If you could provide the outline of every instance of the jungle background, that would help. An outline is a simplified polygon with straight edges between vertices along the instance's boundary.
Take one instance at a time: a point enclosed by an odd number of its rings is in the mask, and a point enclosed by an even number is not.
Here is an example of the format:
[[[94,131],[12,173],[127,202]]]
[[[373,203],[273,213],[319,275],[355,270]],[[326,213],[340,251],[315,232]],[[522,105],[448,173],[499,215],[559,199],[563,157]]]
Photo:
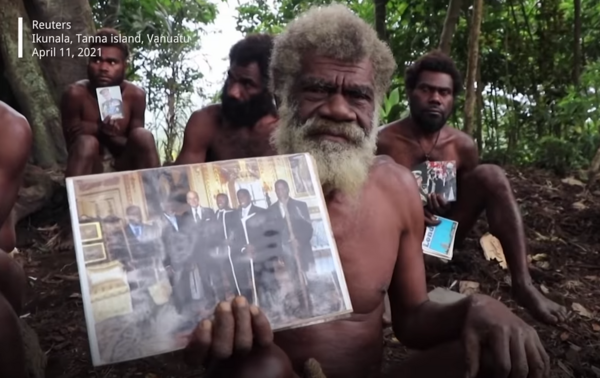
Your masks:
[[[483,161],[503,165],[511,181],[523,215],[529,245],[532,275],[544,292],[574,310],[570,323],[556,327],[541,327],[514,305],[509,296],[510,282],[506,271],[483,258],[476,238],[488,229],[483,220],[465,247],[450,264],[428,270],[430,285],[451,287],[454,282],[475,282],[478,290],[501,299],[538,328],[554,362],[556,377],[600,377],[600,329],[598,293],[600,264],[598,227],[600,210],[595,177],[600,167],[600,92],[600,3],[593,0],[470,0],[346,0],[347,5],[375,27],[380,37],[389,43],[399,67],[382,108],[382,124],[398,119],[408,111],[403,84],[403,69],[422,54],[437,47],[452,55],[465,78],[465,93],[458,98],[451,124],[475,137]],[[89,35],[102,26],[116,27],[123,35],[190,36],[190,42],[182,44],[142,42],[131,46],[134,51],[126,77],[147,90],[148,111],[154,116],[146,126],[154,132],[162,160],[169,163],[177,156],[186,121],[193,110],[192,96],[200,97],[207,103],[218,100],[219,93],[209,93],[197,84],[204,76],[190,61],[210,58],[210,52],[202,49],[207,27],[215,22],[219,3],[215,0],[1,0],[0,19],[0,98],[27,117],[34,132],[34,147],[17,207],[20,245],[34,290],[28,313],[49,357],[49,377],[113,376],[181,377],[199,374],[182,367],[172,355],[99,369],[91,368],[73,250],[58,243],[58,227],[52,212],[65,210],[63,170],[67,155],[62,135],[58,105],[62,91],[68,84],[86,77],[86,60],[59,57],[40,60],[31,56],[32,49],[53,47],[32,44],[31,21],[70,21],[73,27],[60,33]],[[329,3],[323,0],[255,0],[236,4],[236,29],[242,33],[259,32],[277,33],[287,22],[312,5]],[[387,363],[402,357],[404,350],[388,334],[386,343]],[[24,58],[17,58],[17,17],[24,17]]]

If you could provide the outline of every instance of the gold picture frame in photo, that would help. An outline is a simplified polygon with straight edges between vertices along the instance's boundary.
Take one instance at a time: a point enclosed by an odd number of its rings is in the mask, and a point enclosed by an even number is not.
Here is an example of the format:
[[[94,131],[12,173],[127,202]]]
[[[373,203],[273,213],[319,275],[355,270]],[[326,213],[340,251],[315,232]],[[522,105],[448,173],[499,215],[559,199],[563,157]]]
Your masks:
[[[94,263],[104,261],[107,259],[107,255],[104,243],[96,243],[84,245],[82,247],[84,258],[86,264]]]
[[[80,234],[82,243],[96,242],[97,241],[102,240],[102,230],[99,222],[92,222],[88,223],[84,223],[79,225]]]

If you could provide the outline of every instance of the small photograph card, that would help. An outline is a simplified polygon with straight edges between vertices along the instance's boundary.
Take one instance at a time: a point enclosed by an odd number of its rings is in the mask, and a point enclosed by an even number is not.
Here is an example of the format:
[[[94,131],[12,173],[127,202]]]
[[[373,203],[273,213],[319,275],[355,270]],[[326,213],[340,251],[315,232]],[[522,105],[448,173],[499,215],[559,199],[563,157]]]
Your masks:
[[[109,117],[112,119],[120,119],[124,118],[123,111],[123,103],[122,98],[121,91],[119,86],[112,86],[110,87],[101,87],[96,89],[97,93],[99,109],[100,110],[101,120],[105,120]]]
[[[412,168],[413,174],[417,180],[417,184],[420,190],[422,199],[424,193],[426,199],[428,194],[435,193],[439,194],[448,202],[452,202],[456,201],[457,192],[456,175],[456,165],[455,161],[426,161]]]
[[[458,222],[448,219],[440,217],[436,217],[441,222],[436,226],[431,226],[426,228],[425,235],[422,243],[423,253],[447,260],[451,260],[453,255],[453,249]]]

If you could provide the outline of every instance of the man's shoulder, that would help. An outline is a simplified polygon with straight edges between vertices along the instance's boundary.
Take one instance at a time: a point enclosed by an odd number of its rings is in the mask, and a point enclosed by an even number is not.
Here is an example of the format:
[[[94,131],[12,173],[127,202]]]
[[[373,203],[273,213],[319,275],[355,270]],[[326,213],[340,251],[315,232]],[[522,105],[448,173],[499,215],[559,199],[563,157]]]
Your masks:
[[[7,104],[0,102],[0,124],[2,127],[2,133],[4,138],[10,137],[11,140],[17,143],[21,143],[21,141],[29,139],[32,137],[32,131],[29,123],[25,117]]]
[[[401,130],[403,126],[404,126],[408,119],[409,118],[402,118],[397,120],[381,126],[378,129],[378,135],[384,135],[394,134]]]
[[[471,145],[475,143],[473,138],[470,135],[463,131],[457,128],[450,125],[445,125],[444,129],[445,129],[446,133],[454,139],[457,144],[466,145]]]
[[[390,156],[384,155],[377,155],[370,171],[369,179],[373,184],[386,191],[390,190],[397,195],[399,190],[403,190],[414,187],[416,190],[416,184],[414,176],[409,169],[395,162]]]
[[[133,97],[131,98],[138,98],[142,97],[145,99],[146,95],[146,91],[141,87],[129,81],[123,81],[123,93]]]
[[[65,90],[63,92],[63,96],[70,97],[75,96],[79,96],[84,94],[88,91],[89,85],[89,80],[85,79],[84,80],[80,80],[70,84],[66,86]]]
[[[189,127],[195,128],[201,125],[206,125],[207,123],[216,126],[221,110],[221,104],[212,104],[200,109],[192,112],[188,126]]]

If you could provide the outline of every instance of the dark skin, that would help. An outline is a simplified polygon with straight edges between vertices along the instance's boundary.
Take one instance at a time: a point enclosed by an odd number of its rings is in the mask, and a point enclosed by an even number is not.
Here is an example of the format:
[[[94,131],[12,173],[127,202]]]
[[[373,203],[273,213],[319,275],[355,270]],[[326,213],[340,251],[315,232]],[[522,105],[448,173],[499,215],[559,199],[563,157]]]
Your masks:
[[[277,125],[277,117],[271,113],[266,115],[252,125],[231,125],[222,115],[222,108],[220,104],[214,104],[193,113],[187,123],[184,135],[184,139],[181,151],[175,162],[176,165],[201,163],[234,159],[274,155],[275,153],[269,142],[270,135]],[[229,69],[226,89],[229,96],[240,101],[247,101],[261,93],[266,85],[261,78],[259,67],[254,61],[247,66],[233,65]]]
[[[526,241],[521,218],[518,207],[507,179],[501,168],[493,165],[480,165],[476,146],[472,138],[460,131],[447,125],[443,126],[438,132],[425,132],[413,118],[409,117],[389,124],[380,130],[378,142],[378,153],[391,156],[395,162],[404,166],[410,168],[426,160],[425,154],[429,153],[429,161],[444,161],[455,160],[457,165],[457,201],[450,204],[446,203],[439,195],[431,194],[425,212],[426,224],[431,225],[439,224],[432,215],[437,215],[455,220],[459,224],[456,237],[456,244],[461,242],[485,209],[491,233],[499,239],[503,247],[512,279],[513,292],[517,301],[539,320],[548,323],[556,323],[566,320],[567,310],[543,296],[533,285],[527,266],[526,253]],[[424,71],[421,74],[415,89],[409,92],[409,100],[420,109],[431,107],[441,110],[446,116],[450,114],[454,105],[451,76],[445,73]]]
[[[245,298],[237,296],[232,303],[224,302],[217,306],[214,320],[204,319],[195,330],[187,350],[188,362],[209,365],[209,377],[300,377],[304,362],[311,358],[318,360],[328,378],[352,378],[381,377],[382,337],[381,317],[384,310],[384,294],[388,289],[393,314],[395,335],[409,348],[427,350],[408,361],[389,377],[419,377],[464,377],[466,368],[475,376],[479,372],[481,352],[490,352],[495,357],[491,366],[497,372],[508,370],[512,377],[540,377],[549,366],[548,359],[534,330],[514,315],[503,305],[488,297],[475,295],[451,305],[436,304],[428,300],[421,243],[424,230],[423,212],[411,171],[394,163],[389,157],[377,157],[363,186],[359,203],[355,207],[354,199],[336,190],[327,193],[326,202],[349,291],[354,311],[349,318],[273,334],[265,315],[256,306],[250,306]],[[370,132],[375,103],[366,93],[373,92],[373,67],[368,60],[352,64],[317,56],[312,56],[304,62],[302,78],[309,82],[316,78],[328,85],[305,85],[297,94],[300,118],[303,122],[312,117],[323,118],[339,122],[353,122]],[[336,140],[343,145],[345,138],[324,133],[314,138]],[[430,356],[450,356],[439,364],[431,364]],[[366,250],[376,251],[377,255],[365,254]],[[370,91],[356,91],[368,87]]]
[[[20,266],[4,251],[0,250],[0,377],[23,378],[28,377],[26,369],[26,357],[23,348],[23,341],[20,332],[20,326],[18,317],[21,313],[24,302],[27,285],[27,280],[25,274]]]
[[[25,118],[3,102],[0,102],[0,141],[0,193],[2,193],[0,197],[0,249],[10,252],[16,247],[15,220],[14,207],[18,196],[18,192],[22,182],[24,172],[30,153],[32,146],[32,132],[29,124]]]
[[[103,47],[101,51],[102,57],[91,59],[88,65],[88,80],[83,80],[70,85],[63,95],[61,103],[62,126],[69,153],[66,172],[66,177],[103,173],[102,162],[106,150],[115,158],[114,167],[118,171],[160,167],[160,161],[153,137],[150,131],[144,128],[144,115],[146,107],[145,93],[142,89],[127,81],[123,80],[126,64],[122,51],[115,47]],[[123,119],[100,119],[96,87],[120,85],[123,102]]]
[[[27,282],[23,269],[7,254],[16,247],[14,204],[17,199],[24,171],[32,145],[32,133],[28,121],[21,115],[4,103],[0,101],[0,128],[2,135],[0,146],[0,210],[0,377],[26,378],[26,362],[18,317],[22,310]]]

